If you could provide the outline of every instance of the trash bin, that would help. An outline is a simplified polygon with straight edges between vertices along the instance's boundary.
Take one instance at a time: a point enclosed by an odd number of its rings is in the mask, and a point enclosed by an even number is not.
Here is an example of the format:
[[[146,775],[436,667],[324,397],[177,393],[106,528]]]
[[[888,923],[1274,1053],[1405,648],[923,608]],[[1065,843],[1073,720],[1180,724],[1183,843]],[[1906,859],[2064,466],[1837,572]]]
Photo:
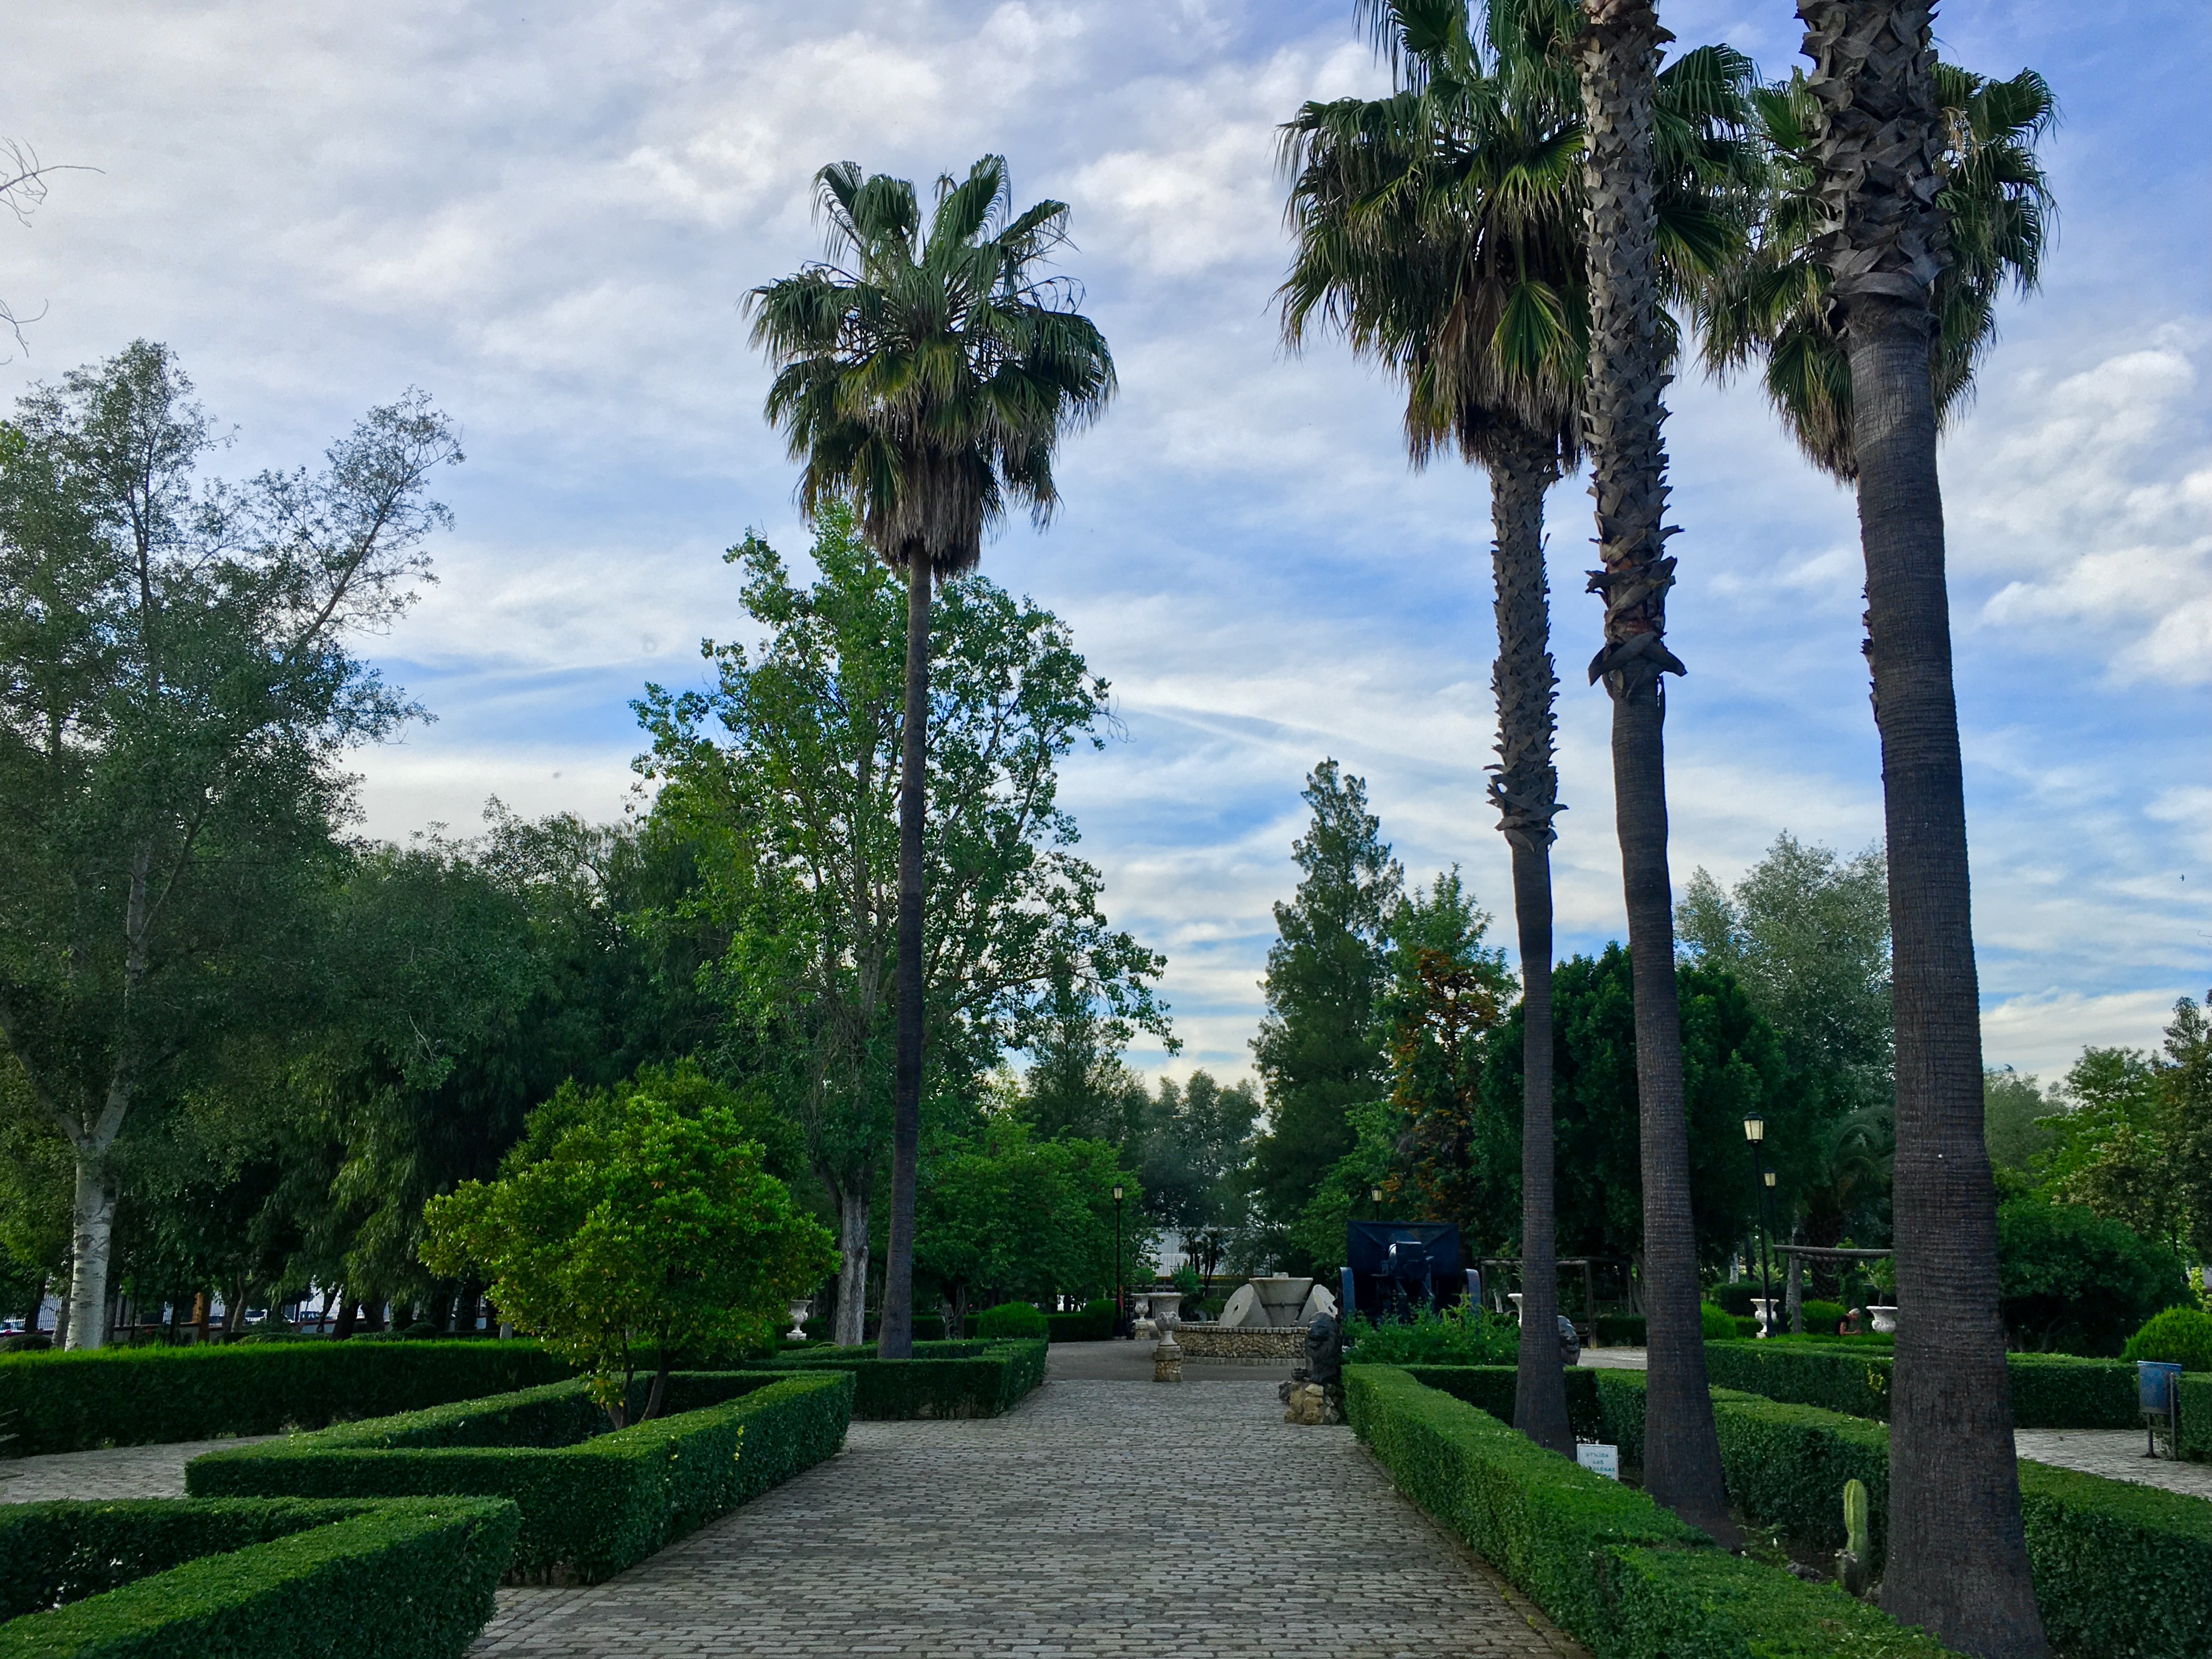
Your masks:
[[[2184,1367],[2178,1363],[2138,1360],[2140,1408],[2142,1412],[2171,1418],[2174,1413],[2176,1403],[2176,1386]]]

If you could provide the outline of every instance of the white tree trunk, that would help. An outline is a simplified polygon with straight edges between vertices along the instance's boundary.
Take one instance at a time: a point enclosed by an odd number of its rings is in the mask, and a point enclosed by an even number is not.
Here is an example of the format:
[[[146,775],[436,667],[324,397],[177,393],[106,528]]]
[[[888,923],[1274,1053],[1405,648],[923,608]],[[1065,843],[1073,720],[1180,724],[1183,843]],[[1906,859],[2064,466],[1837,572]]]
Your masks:
[[[834,1339],[840,1345],[856,1346],[865,1342],[865,1316],[870,1248],[871,1185],[857,1182],[855,1188],[839,1192],[842,1256]]]
[[[70,1285],[67,1347],[72,1350],[97,1349],[105,1344],[110,1250],[117,1196],[104,1175],[103,1158],[81,1152],[76,1160],[73,1217],[71,1278]]]

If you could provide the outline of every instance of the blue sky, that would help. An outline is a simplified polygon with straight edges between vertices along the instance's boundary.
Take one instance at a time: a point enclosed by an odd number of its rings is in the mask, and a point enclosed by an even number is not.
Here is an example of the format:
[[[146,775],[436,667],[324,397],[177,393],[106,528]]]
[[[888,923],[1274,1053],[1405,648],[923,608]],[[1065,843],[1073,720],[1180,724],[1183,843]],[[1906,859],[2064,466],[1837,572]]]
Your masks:
[[[195,4],[148,1],[19,9],[0,73],[0,133],[100,172],[64,173],[28,227],[0,222],[0,296],[41,319],[0,375],[0,398],[143,335],[172,343],[236,441],[225,470],[308,461],[366,406],[419,384],[464,425],[469,459],[443,489],[459,526],[435,550],[441,581],[374,654],[440,718],[359,760],[367,829],[396,838],[437,820],[466,830],[493,792],[522,811],[617,812],[638,742],[627,704],[645,680],[696,680],[699,638],[743,631],[723,549],[751,526],[800,554],[789,465],[758,414],[766,370],[746,346],[736,297],[818,252],[807,179],[837,158],[922,180],[1002,150],[1021,200],[1066,199],[1078,246],[1065,260],[1117,352],[1122,396],[1065,454],[1063,514],[1042,537],[1018,526],[986,549],[988,574],[1061,612],[1115,692],[1127,739],[1069,762],[1064,786],[1118,920],[1164,951],[1188,1068],[1242,1069],[1306,770],[1325,755],[1360,774],[1411,876],[1458,863],[1510,939],[1505,854],[1481,791],[1492,738],[1486,489],[1461,466],[1408,473],[1391,388],[1333,344],[1285,358],[1268,307],[1285,257],[1273,128],[1304,100],[1381,87],[1346,0],[1099,0],[1077,4],[820,0],[817,3]],[[2053,0],[1952,3],[1938,21],[1947,57],[1990,74],[2034,65],[2056,83],[2065,120],[2046,150],[2063,216],[2043,294],[2015,306],[1943,460],[1988,1058],[2049,1075],[2087,1042],[2153,1042],[2171,1001],[2212,985],[2212,152],[2197,68],[2212,55],[2212,15],[2197,0],[2085,9]],[[1699,864],[1732,881],[1783,829],[1850,852],[1880,833],[1878,762],[1858,642],[1860,573],[1850,500],[1796,459],[1752,386],[1674,388],[1674,646],[1692,671],[1674,690],[1668,734],[1677,885]],[[1601,697],[1570,672],[1561,694],[1562,837],[1556,851],[1562,951],[1597,948],[1622,928]],[[1595,647],[1588,496],[1571,480],[1550,501],[1556,655],[1571,672]],[[1784,76],[1799,40],[1790,5],[1662,3],[1682,42],[1726,39]]]

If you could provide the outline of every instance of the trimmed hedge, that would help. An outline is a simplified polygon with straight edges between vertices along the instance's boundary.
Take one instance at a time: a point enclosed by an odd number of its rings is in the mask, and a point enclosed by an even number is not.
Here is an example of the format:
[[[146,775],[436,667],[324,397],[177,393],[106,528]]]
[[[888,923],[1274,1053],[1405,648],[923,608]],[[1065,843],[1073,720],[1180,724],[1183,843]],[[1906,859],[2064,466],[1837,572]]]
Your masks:
[[[1644,1346],[1648,1340],[1647,1321],[1645,1316],[1628,1314],[1599,1314],[1595,1322],[1595,1333],[1598,1345],[1603,1346]]]
[[[884,1360],[868,1348],[831,1348],[780,1356],[771,1363],[778,1370],[831,1369],[852,1374],[856,1382],[853,1415],[862,1420],[996,1417],[1011,1409],[1044,1379],[1047,1348],[1044,1341],[977,1341],[915,1344],[912,1360]]]
[[[249,1655],[257,1659],[459,1659],[489,1620],[520,1518],[514,1504],[493,1499],[447,1498],[385,1503],[136,1501],[25,1504],[0,1517],[0,1543],[9,1622],[0,1627],[0,1655],[12,1659],[197,1659],[204,1655]]]
[[[301,1435],[283,1442],[204,1454],[186,1468],[187,1489],[195,1496],[256,1495],[316,1497],[467,1493],[511,1498],[522,1511],[514,1565],[525,1575],[602,1579],[841,1449],[850,1417],[854,1385],[842,1372],[795,1376],[778,1373],[678,1372],[671,1379],[667,1416],[611,1433],[581,1381]]]
[[[2152,1316],[2126,1343],[2120,1357],[2129,1362],[2148,1360],[2182,1364],[2185,1370],[2212,1371],[2212,1316],[2196,1307],[2170,1307]]]
[[[319,1340],[181,1348],[150,1347],[0,1356],[0,1407],[15,1438],[0,1444],[0,1455],[16,1456],[239,1435],[260,1435],[411,1410],[564,1380],[574,1369],[532,1342],[477,1340],[408,1343]]]
[[[1885,1350],[1774,1340],[1766,1341],[1708,1342],[1705,1352],[1712,1385],[1887,1422],[1893,1354]],[[2015,1425],[2022,1428],[2106,1428],[2136,1426],[2140,1421],[2135,1369],[2125,1362],[2058,1355],[2014,1354],[2008,1356]]]
[[[2179,1429],[2176,1449],[2179,1455],[2192,1461],[2212,1462],[2212,1374],[2184,1373],[2178,1380]]]
[[[982,1339],[1000,1340],[1048,1340],[1049,1328],[1044,1313],[1030,1303],[1018,1301],[1001,1304],[982,1311],[976,1318],[975,1334]]]
[[[1464,1366],[1408,1364],[1398,1367],[1423,1385],[1445,1392],[1510,1425],[1516,1415],[1518,1368],[1510,1365]],[[1577,1366],[1564,1370],[1571,1429],[1579,1437],[1598,1438],[1604,1426],[1598,1395],[1598,1371]]]
[[[1601,1659],[1803,1659],[1850,1653],[1893,1659],[1941,1659],[1946,1650],[1832,1587],[1802,1583],[1785,1571],[1729,1556],[1640,1492],[1580,1468],[1461,1401],[1425,1387],[1396,1368],[1355,1365],[1346,1370],[1347,1411],[1353,1426],[1407,1493],[1500,1571]]]
[[[1109,1301],[1092,1301],[1079,1311],[1047,1313],[1045,1316],[1050,1342],[1104,1340],[1112,1339],[1115,1314],[1115,1304]]]
[[[2212,1505],[2197,1498],[2021,1460],[2020,1471],[2023,1517],[2035,1593],[2056,1652],[2083,1659],[2173,1659],[2204,1655],[2212,1626]],[[1840,1548],[1844,1541],[1840,1497],[1844,1482],[1856,1477],[1868,1486],[1874,1561],[1878,1568],[1885,1549],[1889,1449],[1886,1426],[1836,1413],[1716,1389],[1713,1404],[1728,1492],[1747,1516],[1822,1548]],[[1597,1393],[1607,1428],[1620,1438],[1624,1461],[1641,1461],[1644,1377],[1638,1372],[1599,1372]]]

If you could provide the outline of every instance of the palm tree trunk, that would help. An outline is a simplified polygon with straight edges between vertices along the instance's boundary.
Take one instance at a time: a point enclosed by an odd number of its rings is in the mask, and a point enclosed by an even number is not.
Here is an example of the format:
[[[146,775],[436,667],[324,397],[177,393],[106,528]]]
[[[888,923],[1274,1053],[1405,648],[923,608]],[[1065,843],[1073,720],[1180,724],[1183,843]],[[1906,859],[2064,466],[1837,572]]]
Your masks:
[[[1663,673],[1685,672],[1663,643],[1665,593],[1673,582],[1674,561],[1664,555],[1667,492],[1661,394],[1668,378],[1661,355],[1652,146],[1653,96],[1663,32],[1650,0],[1585,0],[1585,24],[1577,48],[1589,140],[1586,160],[1592,324],[1585,418],[1602,567],[1589,585],[1606,599],[1605,644],[1589,667],[1612,695],[1615,797],[1634,990],[1644,1226],[1644,1267],[1649,1353],[1646,1487],[1656,1499],[1730,1547],[1741,1541],[1729,1513],[1703,1352],[1675,979],[1663,745]]]
[[[1962,773],[1953,678],[1930,351],[1933,287],[1948,252],[1946,224],[1936,201],[1945,137],[1933,77],[1932,6],[1924,0],[1801,0],[1817,117],[1822,253],[1830,269],[1850,362],[1870,664],[1882,757],[1893,954],[1897,1121],[1893,1192],[1899,1332],[1892,1401],[1889,1565],[1881,1594],[1884,1609],[1978,1659],[2039,1659],[2049,1651],[2025,1552],[1999,1293],[1995,1192],[1983,1131],[1984,1093]]]
[[[1548,853],[1557,803],[1553,707],[1556,677],[1548,647],[1548,598],[1542,533],[1543,497],[1559,475],[1553,454],[1532,441],[1491,465],[1498,646],[1492,683],[1499,717],[1498,765],[1490,787],[1510,851],[1522,986],[1523,1063],[1522,1282],[1522,1333],[1516,1380],[1515,1425],[1540,1445],[1571,1456],[1573,1443],[1556,1342],[1557,1308],[1551,998],[1553,904]]]
[[[885,1358],[909,1358],[912,1349],[912,1282],[924,1028],[923,941],[923,843],[933,570],[930,559],[918,547],[908,550],[907,644],[902,756],[892,1186],[879,1354]]]

